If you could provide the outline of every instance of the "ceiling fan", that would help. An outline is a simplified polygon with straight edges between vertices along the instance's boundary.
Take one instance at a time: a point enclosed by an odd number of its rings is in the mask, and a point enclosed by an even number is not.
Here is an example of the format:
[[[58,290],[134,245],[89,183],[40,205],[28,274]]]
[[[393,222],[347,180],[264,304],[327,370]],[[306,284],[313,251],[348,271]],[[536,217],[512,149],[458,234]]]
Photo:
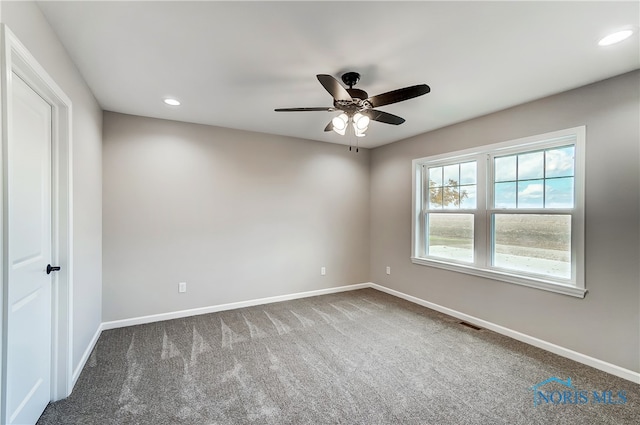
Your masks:
[[[323,111],[330,112],[339,111],[343,112],[331,120],[323,131],[334,131],[344,136],[349,123],[353,125],[354,132],[357,137],[363,137],[371,120],[394,125],[402,124],[406,120],[400,117],[374,108],[408,100],[429,93],[431,88],[425,84],[407,87],[369,97],[366,91],[352,87],[360,80],[360,74],[356,72],[347,72],[341,76],[343,83],[349,88],[344,88],[333,76],[325,74],[317,75],[318,80],[333,98],[333,107],[316,107],[282,108],[274,109],[278,112]]]

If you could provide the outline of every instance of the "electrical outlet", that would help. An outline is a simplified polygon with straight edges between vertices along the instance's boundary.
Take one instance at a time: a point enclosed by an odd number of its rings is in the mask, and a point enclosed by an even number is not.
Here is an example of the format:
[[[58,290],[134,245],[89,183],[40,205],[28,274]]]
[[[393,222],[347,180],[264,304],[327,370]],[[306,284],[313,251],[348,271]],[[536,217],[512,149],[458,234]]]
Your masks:
[[[185,293],[187,290],[187,283],[185,282],[179,282],[178,287],[179,293]]]
[[[390,266],[386,266],[386,274],[389,275],[391,274],[391,268]]]
[[[326,267],[322,266],[324,267],[321,267],[320,273],[322,276],[326,275]]]

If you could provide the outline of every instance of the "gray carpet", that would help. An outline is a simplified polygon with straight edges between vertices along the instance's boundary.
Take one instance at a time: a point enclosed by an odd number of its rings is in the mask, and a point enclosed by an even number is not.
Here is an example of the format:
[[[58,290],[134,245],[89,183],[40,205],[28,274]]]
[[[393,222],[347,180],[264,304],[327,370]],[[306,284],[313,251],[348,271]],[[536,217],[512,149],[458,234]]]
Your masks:
[[[37,424],[279,424],[604,424],[640,424],[640,386],[633,383],[488,331],[471,329],[460,324],[458,320],[372,289],[364,289],[106,331],[102,334],[70,397],[49,405]],[[534,385],[552,377],[571,381],[571,389],[555,381],[541,387],[551,399],[534,407]]]

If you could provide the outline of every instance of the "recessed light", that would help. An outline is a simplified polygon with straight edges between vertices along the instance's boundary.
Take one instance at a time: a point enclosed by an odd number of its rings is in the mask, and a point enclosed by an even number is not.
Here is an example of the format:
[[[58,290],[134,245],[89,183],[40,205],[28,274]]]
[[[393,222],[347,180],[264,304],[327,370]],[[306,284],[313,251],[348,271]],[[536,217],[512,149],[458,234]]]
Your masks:
[[[178,106],[181,104],[178,100],[171,98],[166,98],[165,100],[164,98],[164,103],[171,106]]]
[[[622,30],[608,35],[600,40],[598,43],[599,46],[608,46],[622,41],[626,39],[632,35],[633,31],[631,30]]]

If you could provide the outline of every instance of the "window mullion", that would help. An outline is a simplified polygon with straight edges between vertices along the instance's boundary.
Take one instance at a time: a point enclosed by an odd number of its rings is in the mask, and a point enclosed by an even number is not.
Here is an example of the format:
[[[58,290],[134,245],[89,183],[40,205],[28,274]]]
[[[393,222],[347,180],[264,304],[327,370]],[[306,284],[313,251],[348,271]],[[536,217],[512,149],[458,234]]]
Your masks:
[[[487,226],[487,216],[488,198],[489,192],[488,187],[489,155],[479,154],[477,158],[477,211],[474,218],[474,253],[475,265],[479,267],[487,267],[488,263],[487,252],[487,243],[489,236],[489,229]]]

